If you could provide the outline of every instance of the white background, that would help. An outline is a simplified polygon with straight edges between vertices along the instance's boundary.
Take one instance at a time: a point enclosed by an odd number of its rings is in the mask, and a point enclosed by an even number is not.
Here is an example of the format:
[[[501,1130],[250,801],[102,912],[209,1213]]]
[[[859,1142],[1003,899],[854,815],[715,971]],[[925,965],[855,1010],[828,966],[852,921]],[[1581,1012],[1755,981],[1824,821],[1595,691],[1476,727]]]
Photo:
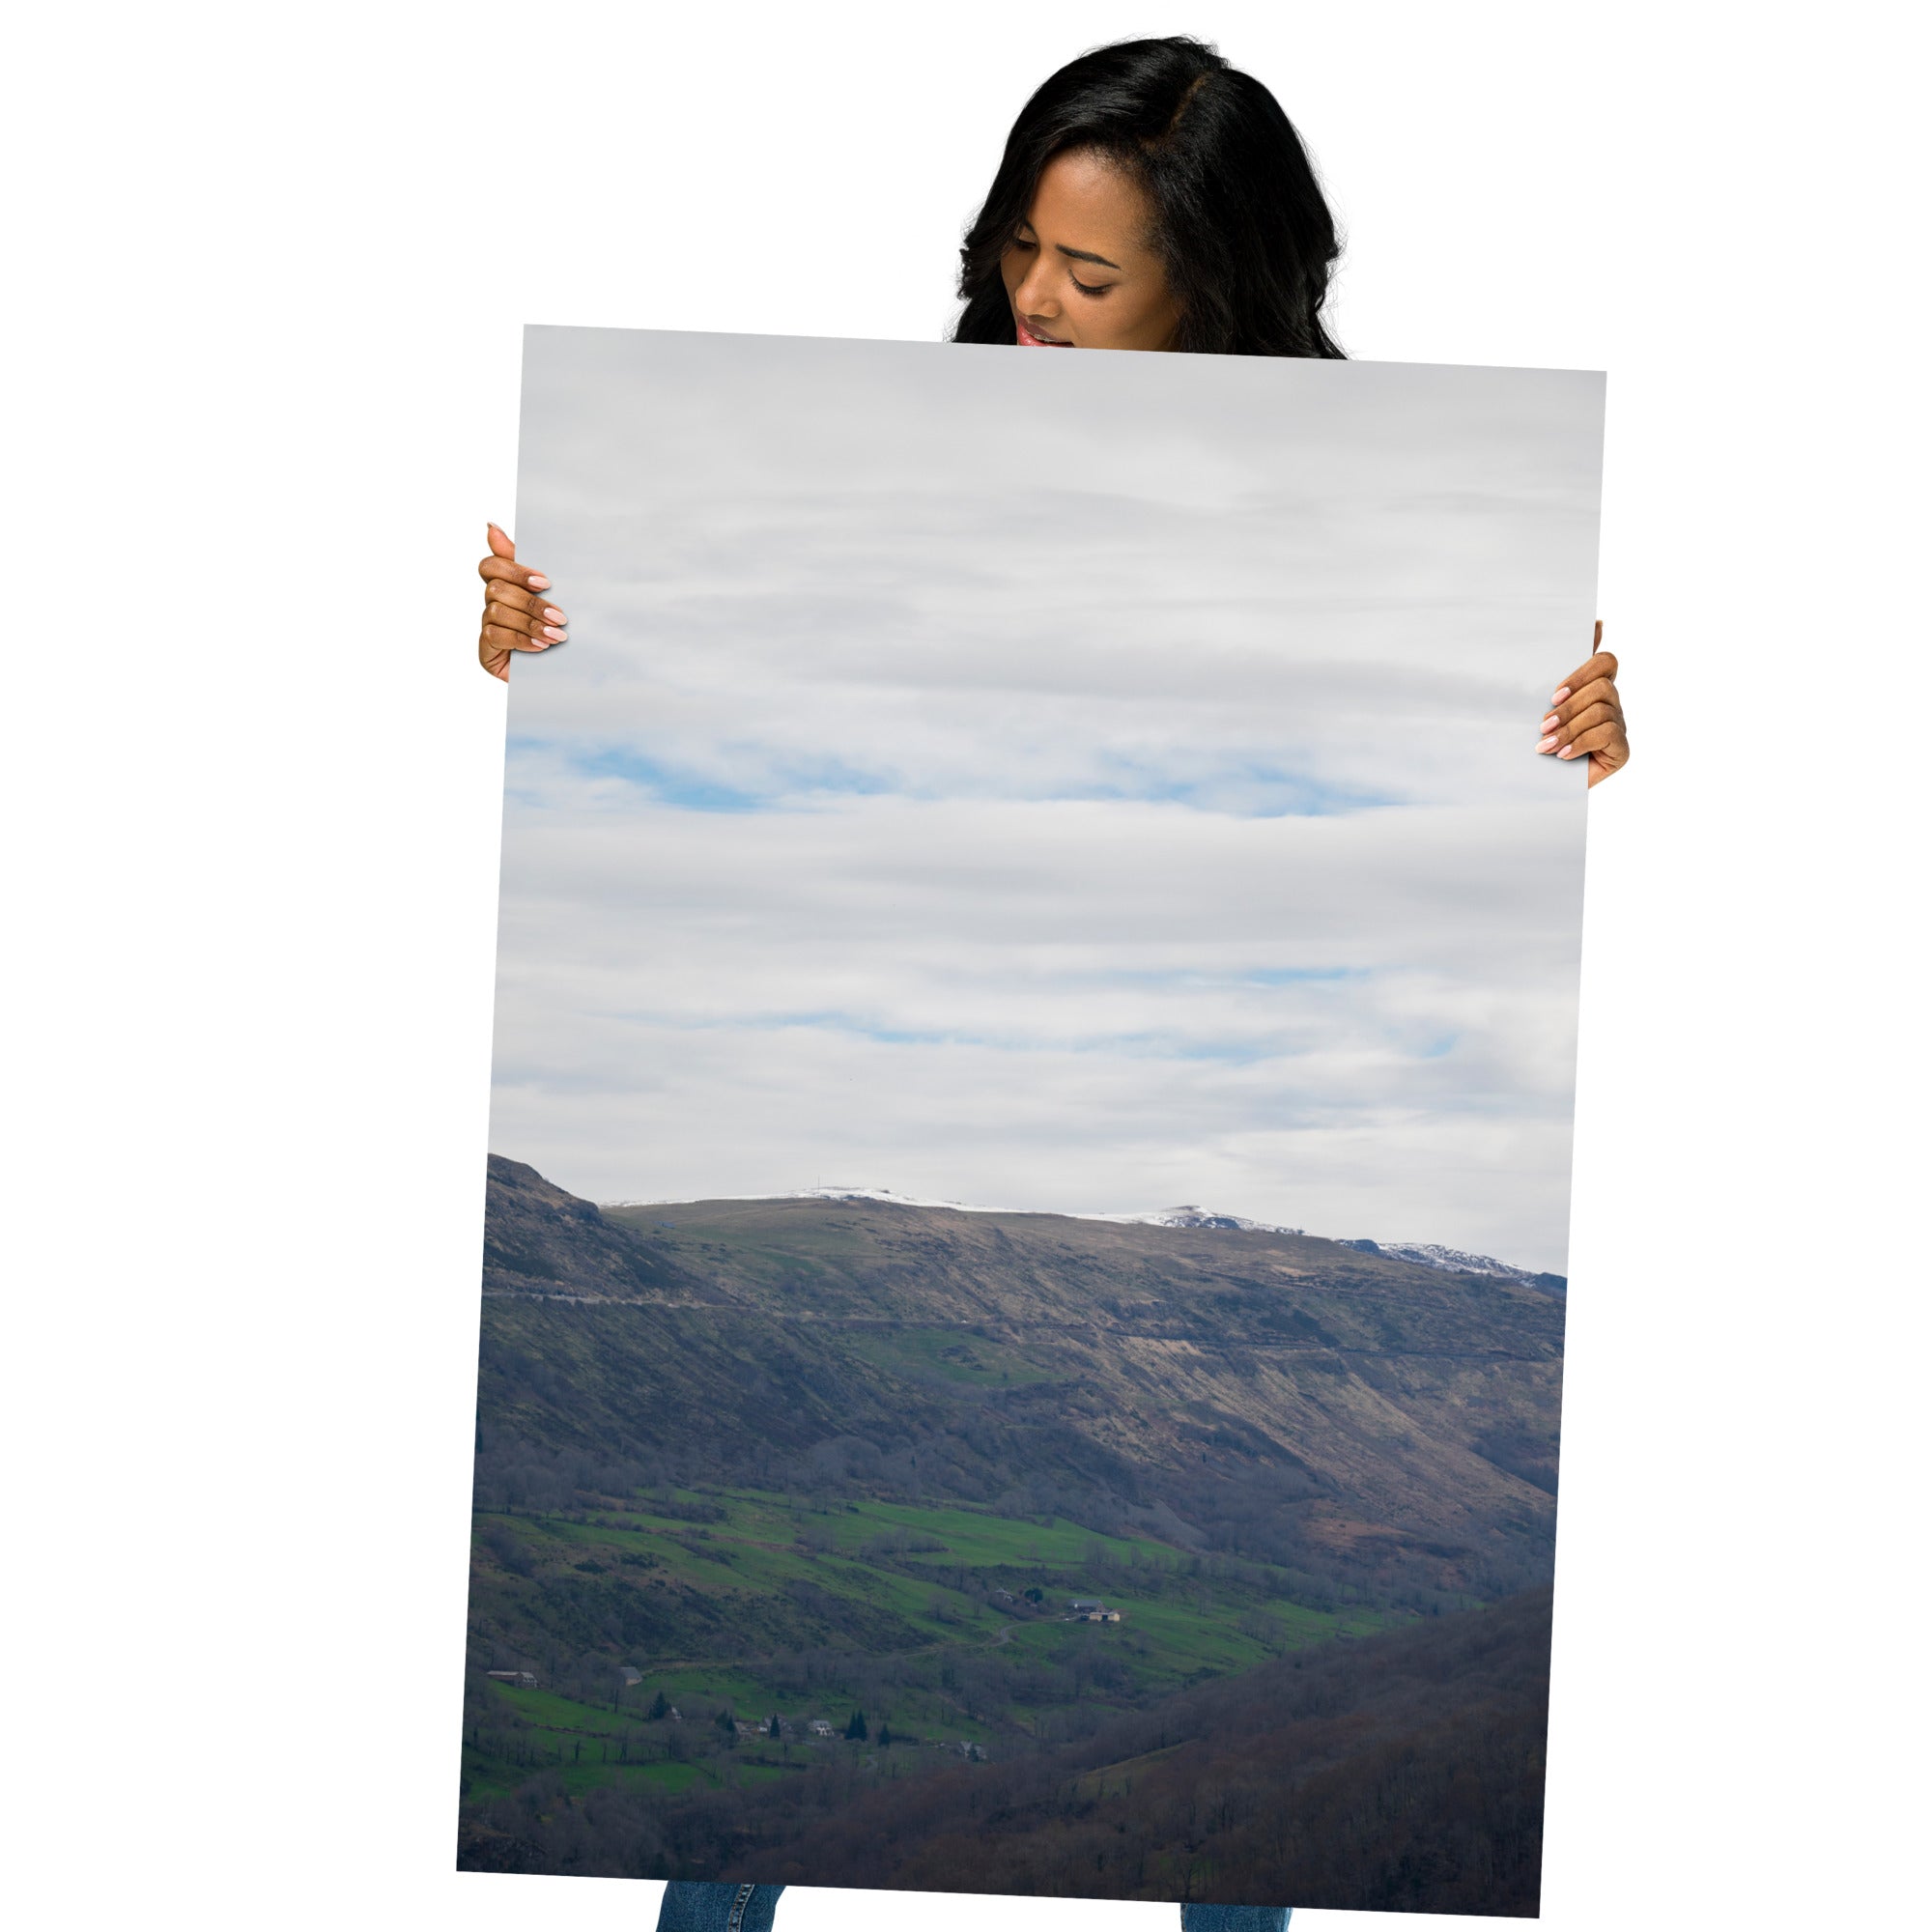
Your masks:
[[[1082,45],[1137,32],[1199,31],[1275,88],[1312,145],[1351,240],[1335,326],[1357,356],[1610,369],[1604,611],[1624,675],[1637,757],[1594,802],[1545,1918],[1553,1928],[1907,1924],[1918,1742],[1918,1498],[1899,1490],[1923,1361],[1914,1135],[1923,1075],[1918,914],[1923,311],[1909,12],[1877,6],[1094,6],[43,8],[14,32],[9,94],[12,668],[7,731],[11,1073],[7,1742],[11,1871],[38,1925],[516,1925],[648,1926],[654,1888],[451,1873],[502,696],[470,659],[483,519],[511,516],[518,328],[526,321],[932,338],[946,324],[952,249],[1024,93]],[[899,1919],[883,1896],[795,1893],[783,1932]],[[1166,1907],[1053,1907],[1081,1929],[1171,1926]],[[920,1899],[920,1923],[965,1928],[980,1905]]]

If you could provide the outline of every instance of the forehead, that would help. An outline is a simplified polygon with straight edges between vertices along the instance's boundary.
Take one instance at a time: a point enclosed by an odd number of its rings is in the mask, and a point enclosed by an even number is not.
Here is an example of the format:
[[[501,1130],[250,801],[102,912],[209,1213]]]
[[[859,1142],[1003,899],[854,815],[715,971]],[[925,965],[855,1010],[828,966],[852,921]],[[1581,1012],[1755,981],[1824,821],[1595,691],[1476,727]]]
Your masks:
[[[1143,192],[1124,170],[1103,156],[1085,150],[1067,152],[1056,156],[1043,171],[1027,216],[1041,242],[1100,254],[1120,263],[1126,253],[1143,252],[1151,211]]]

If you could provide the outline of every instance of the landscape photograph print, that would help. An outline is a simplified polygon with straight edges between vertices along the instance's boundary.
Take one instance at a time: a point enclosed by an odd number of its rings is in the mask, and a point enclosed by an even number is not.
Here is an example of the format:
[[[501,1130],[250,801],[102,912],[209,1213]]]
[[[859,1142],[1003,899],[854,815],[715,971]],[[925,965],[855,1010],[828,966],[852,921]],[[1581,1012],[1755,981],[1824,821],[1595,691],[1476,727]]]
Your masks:
[[[510,689],[458,1860],[477,1871],[1534,1917],[1539,1902],[1586,775],[1532,751],[1553,673],[1590,653],[1604,389],[1595,373],[1205,356],[1015,356],[971,346],[535,327],[526,331],[516,543],[570,606],[570,643],[517,662]]]

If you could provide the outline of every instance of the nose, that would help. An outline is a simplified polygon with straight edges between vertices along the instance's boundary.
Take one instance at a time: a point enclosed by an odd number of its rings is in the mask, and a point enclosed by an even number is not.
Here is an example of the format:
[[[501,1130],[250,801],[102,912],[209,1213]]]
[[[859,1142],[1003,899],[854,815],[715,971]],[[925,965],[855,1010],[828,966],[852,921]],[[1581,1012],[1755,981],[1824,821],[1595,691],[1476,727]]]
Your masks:
[[[1015,307],[1022,315],[1037,317],[1044,322],[1058,318],[1061,304],[1051,290],[1048,267],[1042,251],[1035,254],[1014,297]]]

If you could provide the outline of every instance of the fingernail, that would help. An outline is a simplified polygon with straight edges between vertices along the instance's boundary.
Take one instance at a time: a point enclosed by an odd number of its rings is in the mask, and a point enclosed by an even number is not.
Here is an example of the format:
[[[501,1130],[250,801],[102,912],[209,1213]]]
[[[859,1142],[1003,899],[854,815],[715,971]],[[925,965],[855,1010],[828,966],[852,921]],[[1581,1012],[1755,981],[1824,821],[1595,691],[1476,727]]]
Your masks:
[[[1560,722],[1556,714],[1552,712],[1541,721],[1540,728],[1546,731],[1553,729]]]
[[[547,650],[550,646],[548,642],[541,639],[533,639],[531,648],[538,651]]]
[[[564,638],[564,632],[560,629],[554,627],[547,627],[542,635],[551,641],[561,641]]]
[[[1557,744],[1554,734],[1544,738],[1535,748],[1537,753],[1547,753]]]
[[[529,587],[539,590],[551,587],[551,580],[539,574],[533,574],[526,580]]]
[[[565,613],[558,610],[546,607],[542,613],[546,620],[556,623],[561,623],[565,621]]]
[[[1556,754],[1559,758],[1568,759],[1575,754],[1576,749],[1575,745],[1566,745],[1560,749]]]
[[[491,531],[499,534],[503,533],[500,526],[492,522],[487,525],[487,528]]]
[[[1552,705],[1560,704],[1571,696],[1570,687],[1564,687],[1554,693],[1550,701]],[[537,580],[531,579],[533,584]]]

